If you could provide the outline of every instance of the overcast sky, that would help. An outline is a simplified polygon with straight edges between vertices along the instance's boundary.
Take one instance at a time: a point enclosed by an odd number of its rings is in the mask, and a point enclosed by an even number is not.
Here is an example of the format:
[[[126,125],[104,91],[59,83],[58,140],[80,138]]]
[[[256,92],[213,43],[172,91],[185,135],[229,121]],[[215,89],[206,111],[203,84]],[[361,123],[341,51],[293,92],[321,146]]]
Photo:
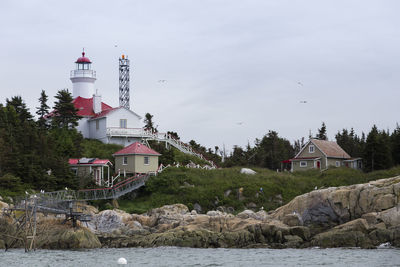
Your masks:
[[[329,139],[333,140],[338,129],[354,127],[357,133],[368,132],[374,123],[381,129],[393,129],[399,121],[400,79],[400,0],[357,1],[347,0],[274,0],[217,0],[69,1],[0,0],[0,76],[2,101],[15,95],[21,95],[34,114],[42,88],[50,97],[51,107],[58,89],[68,88],[72,91],[69,75],[84,46],[87,56],[93,61],[92,68],[97,71],[96,85],[104,102],[118,107],[118,58],[124,52],[131,61],[131,108],[143,117],[146,112],[152,113],[160,131],[177,131],[184,141],[194,140],[208,147],[225,145],[228,150],[234,145],[244,146],[272,130],[291,141],[308,136],[310,129],[314,135],[323,120],[327,126]]]

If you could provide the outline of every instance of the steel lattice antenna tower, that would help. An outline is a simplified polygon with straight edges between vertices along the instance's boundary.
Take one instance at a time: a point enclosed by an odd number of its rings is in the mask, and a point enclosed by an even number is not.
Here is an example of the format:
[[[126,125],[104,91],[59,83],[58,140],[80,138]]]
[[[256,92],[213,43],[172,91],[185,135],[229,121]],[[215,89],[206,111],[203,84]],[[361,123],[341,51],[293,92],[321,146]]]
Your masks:
[[[128,58],[126,57],[125,59],[125,55],[121,55],[123,56],[119,59],[119,105],[120,107],[124,107],[128,109],[130,109],[130,96],[129,87],[130,77],[129,73],[130,67],[130,62]]]

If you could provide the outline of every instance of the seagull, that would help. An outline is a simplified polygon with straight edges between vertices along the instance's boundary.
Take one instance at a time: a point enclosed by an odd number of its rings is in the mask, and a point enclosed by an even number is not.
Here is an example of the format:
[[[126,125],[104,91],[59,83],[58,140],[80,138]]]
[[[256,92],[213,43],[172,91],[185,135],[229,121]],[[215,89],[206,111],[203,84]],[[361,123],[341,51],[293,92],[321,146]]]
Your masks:
[[[115,43],[114,47],[118,47],[117,43],[116,45]]]
[[[67,186],[66,188],[65,186],[65,190],[68,190]]]
[[[317,190],[318,188],[319,187],[315,186],[314,190]]]
[[[26,190],[25,193],[26,195],[30,195],[29,194]]]
[[[165,83],[167,81],[165,80],[158,80],[159,83]]]
[[[300,85],[303,86],[303,85],[300,81],[296,83]]]
[[[244,123],[242,122],[237,122],[238,125],[242,125]]]
[[[307,103],[307,101],[303,100],[299,102],[303,104]]]

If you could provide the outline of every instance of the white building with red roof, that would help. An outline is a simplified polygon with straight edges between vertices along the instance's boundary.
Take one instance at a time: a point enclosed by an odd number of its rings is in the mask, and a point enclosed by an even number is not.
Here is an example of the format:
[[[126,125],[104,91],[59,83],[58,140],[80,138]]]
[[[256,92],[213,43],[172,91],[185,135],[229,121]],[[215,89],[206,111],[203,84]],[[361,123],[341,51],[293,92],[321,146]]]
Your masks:
[[[143,124],[139,115],[132,111],[123,107],[113,107],[101,101],[101,97],[95,89],[96,73],[92,68],[90,59],[86,57],[84,51],[81,56],[76,61],[76,69],[71,71],[70,77],[73,87],[73,103],[78,111],[77,113],[82,117],[77,128],[82,134],[84,138],[97,139],[105,143],[111,143],[120,144],[125,146],[130,144],[135,141],[141,140],[141,136]]]

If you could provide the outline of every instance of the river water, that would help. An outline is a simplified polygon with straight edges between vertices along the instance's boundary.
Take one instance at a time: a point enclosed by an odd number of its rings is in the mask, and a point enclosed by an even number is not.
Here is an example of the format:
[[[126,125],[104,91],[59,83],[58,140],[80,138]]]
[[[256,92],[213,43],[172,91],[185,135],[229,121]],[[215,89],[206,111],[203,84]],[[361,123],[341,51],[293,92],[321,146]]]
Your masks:
[[[0,251],[0,266],[72,266],[190,266],[286,266],[369,266],[400,266],[400,249],[375,249],[371,250],[357,249],[320,249],[316,248],[306,249],[203,249],[168,247],[160,247],[156,248],[135,248],[78,250],[74,251],[66,250],[39,250],[27,253],[20,249],[16,249],[6,252]],[[118,265],[118,260],[121,256],[127,260],[128,265]]]

